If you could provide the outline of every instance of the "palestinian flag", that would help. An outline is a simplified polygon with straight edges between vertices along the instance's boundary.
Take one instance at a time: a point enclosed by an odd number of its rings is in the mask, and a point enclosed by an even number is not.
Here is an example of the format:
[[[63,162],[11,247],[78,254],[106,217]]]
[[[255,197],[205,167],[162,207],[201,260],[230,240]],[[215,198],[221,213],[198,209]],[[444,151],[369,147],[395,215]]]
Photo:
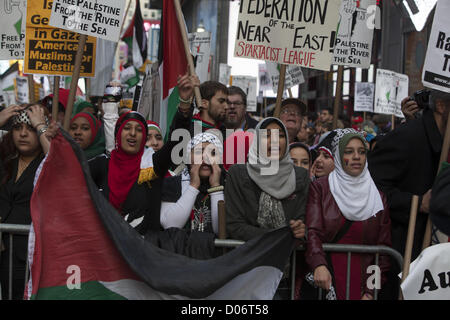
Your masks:
[[[25,293],[25,298],[32,299],[178,299],[190,298],[201,299],[272,299],[295,243],[289,227],[279,229],[252,240],[221,256],[202,259],[195,259],[163,249],[143,237],[126,222],[99,191],[91,178],[84,153],[65,131],[60,131],[52,141],[50,151],[36,174],[36,182],[31,201],[32,228],[29,239],[29,259],[31,274]],[[159,243],[165,243],[172,229],[151,234],[160,238]],[[199,243],[193,250],[199,250],[204,246]]]
[[[133,64],[136,68],[140,68],[144,63],[147,58],[147,34],[144,28],[144,23],[141,11],[140,5],[140,1],[136,0],[136,7],[135,12],[130,24],[122,37],[122,41],[126,42],[130,50],[132,50],[132,54]]]
[[[160,68],[159,73],[161,78],[162,92],[162,96],[161,109],[159,123],[163,132],[166,132],[166,140],[172,120],[176,113],[179,102],[179,97],[177,85],[177,76],[186,74],[187,68],[187,62],[182,38],[177,19],[173,1],[163,1],[162,32],[160,35],[160,41],[158,59],[160,62]]]

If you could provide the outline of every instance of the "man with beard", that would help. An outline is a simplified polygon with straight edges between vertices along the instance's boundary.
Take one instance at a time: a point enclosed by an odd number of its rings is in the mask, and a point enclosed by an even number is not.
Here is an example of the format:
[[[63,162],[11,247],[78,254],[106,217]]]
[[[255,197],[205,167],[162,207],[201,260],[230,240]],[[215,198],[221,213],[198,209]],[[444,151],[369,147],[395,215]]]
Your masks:
[[[241,129],[246,132],[249,129],[254,129],[259,122],[254,119],[246,112],[247,102],[247,96],[241,88],[234,86],[228,87],[228,93],[227,108],[225,114],[225,120],[224,124],[226,129],[231,129],[236,130]]]

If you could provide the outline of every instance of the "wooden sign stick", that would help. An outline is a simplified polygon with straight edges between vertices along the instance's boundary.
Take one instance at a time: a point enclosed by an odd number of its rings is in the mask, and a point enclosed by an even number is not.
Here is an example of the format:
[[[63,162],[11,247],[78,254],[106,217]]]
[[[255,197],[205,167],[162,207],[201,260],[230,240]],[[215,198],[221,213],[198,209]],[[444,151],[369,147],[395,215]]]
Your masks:
[[[56,76],[54,77],[53,90],[52,109],[52,118],[56,123],[57,119],[59,103],[59,92],[60,80],[60,76]]]
[[[337,121],[338,119],[340,102],[342,97],[343,74],[343,66],[339,66],[338,68],[337,81],[336,91],[334,103],[333,120],[333,129],[337,129]]]
[[[275,117],[279,117],[281,110],[281,101],[282,103],[284,89],[285,83],[286,65],[282,64],[280,68],[280,72],[278,86],[277,94],[275,111],[273,116]]]

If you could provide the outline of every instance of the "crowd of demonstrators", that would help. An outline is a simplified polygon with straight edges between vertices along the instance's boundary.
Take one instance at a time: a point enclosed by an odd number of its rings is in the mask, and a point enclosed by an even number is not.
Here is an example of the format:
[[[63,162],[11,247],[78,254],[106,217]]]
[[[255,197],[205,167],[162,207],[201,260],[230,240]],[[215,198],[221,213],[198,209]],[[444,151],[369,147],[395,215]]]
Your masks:
[[[3,136],[0,145],[0,213],[1,223],[14,224],[31,224],[30,209],[30,203],[36,171],[50,146],[50,137],[56,130],[56,123],[50,123],[48,110],[40,105],[12,105],[0,112],[0,127],[9,124],[10,129],[7,134]],[[23,235],[13,235],[13,253],[12,258],[13,272],[12,285],[13,289],[12,294],[13,299],[22,299],[24,290],[28,237]],[[9,268],[10,258],[9,254],[10,240],[6,233],[0,240],[0,250],[1,254],[0,265],[0,276],[1,292],[6,295],[9,285]]]
[[[179,104],[167,136],[179,128],[191,133],[188,141],[163,140],[164,133],[157,122],[145,119],[140,113],[121,107],[121,88],[119,83],[110,83],[106,88],[102,103],[98,105],[80,99],[75,102],[68,133],[85,153],[93,180],[98,189],[124,219],[141,235],[151,235],[164,229],[175,228],[204,235],[218,236],[218,203],[223,200],[225,204],[227,238],[246,241],[278,228],[289,226],[293,236],[307,251],[297,251],[297,265],[296,297],[300,299],[316,298],[318,287],[324,289],[328,298],[345,299],[346,255],[324,253],[322,243],[380,245],[391,246],[403,255],[405,246],[411,198],[414,193],[420,196],[420,211],[416,224],[413,260],[420,252],[426,221],[430,212],[433,221],[448,233],[449,169],[444,169],[438,181],[434,184],[450,102],[447,94],[432,91],[430,107],[422,109],[411,98],[404,99],[401,106],[407,121],[391,132],[390,116],[376,115],[365,120],[358,113],[352,119],[338,118],[338,128],[333,127],[332,108],[322,108],[320,112],[307,113],[307,106],[299,99],[289,98],[282,101],[279,118],[267,117],[258,122],[247,111],[247,96],[241,88],[234,86],[228,87],[216,81],[199,82],[197,76],[179,75],[178,80]],[[69,92],[62,88],[59,93],[58,117],[50,124],[53,99],[49,95],[37,105],[11,106],[0,112],[0,127],[7,130],[0,143],[0,212],[3,223],[31,224],[30,202],[35,174],[63,120]],[[351,261],[350,299],[374,299],[374,292],[366,286],[367,267],[373,263],[373,255],[353,254]],[[14,299],[22,298],[27,244],[25,236],[14,236]],[[398,296],[398,266],[385,255],[380,255],[382,285],[381,298],[395,300]],[[3,236],[3,250],[0,268],[2,291],[7,292],[8,238]],[[187,142],[180,168],[171,155],[176,145]],[[275,299],[289,299],[286,270]],[[199,87],[202,99],[198,114],[194,112],[194,87]]]

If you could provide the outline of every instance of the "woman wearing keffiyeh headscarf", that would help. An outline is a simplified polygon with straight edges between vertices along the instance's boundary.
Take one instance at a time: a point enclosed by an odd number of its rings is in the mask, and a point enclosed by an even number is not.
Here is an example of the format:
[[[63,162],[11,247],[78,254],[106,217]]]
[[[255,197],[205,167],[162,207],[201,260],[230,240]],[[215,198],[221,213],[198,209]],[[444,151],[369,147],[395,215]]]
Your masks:
[[[328,255],[324,254],[322,243],[378,245],[390,246],[391,242],[389,211],[385,196],[377,189],[368,170],[367,161],[367,146],[363,135],[352,129],[337,129],[332,144],[332,150],[335,163],[335,170],[328,175],[318,179],[311,184],[307,205],[306,222],[308,230],[308,239],[305,257],[314,277],[315,285],[326,290],[330,289],[331,285],[336,289],[337,299],[346,299],[346,273],[347,255],[339,253]],[[352,254],[350,267],[351,273],[349,298],[353,300],[369,300],[374,298],[374,290],[367,287],[368,267],[375,264],[373,255]],[[382,272],[381,284],[385,279],[385,273],[389,268],[389,257],[381,254],[378,262]]]
[[[223,193],[224,187],[223,171],[220,164],[222,158],[223,148],[222,143],[218,137],[211,133],[205,132],[194,136],[188,144],[187,149],[190,159],[189,163],[180,176],[166,178],[163,184],[161,211],[161,225],[166,229],[171,227],[184,228],[194,231],[207,232],[218,234],[218,202],[225,199]]]

